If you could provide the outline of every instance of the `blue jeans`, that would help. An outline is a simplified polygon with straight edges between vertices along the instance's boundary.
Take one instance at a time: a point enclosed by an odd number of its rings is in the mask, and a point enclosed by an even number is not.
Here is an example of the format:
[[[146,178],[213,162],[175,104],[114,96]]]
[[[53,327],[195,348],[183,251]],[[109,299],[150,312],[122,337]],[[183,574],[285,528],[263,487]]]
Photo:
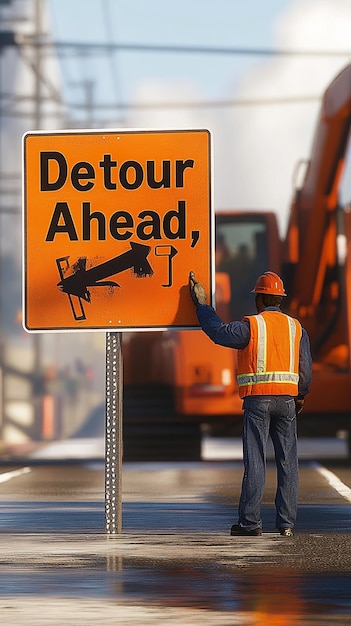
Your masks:
[[[262,526],[260,511],[265,485],[266,463],[266,447],[269,434],[273,442],[277,471],[277,487],[275,499],[276,515],[276,528],[292,528],[295,523],[297,512],[298,484],[298,464],[295,400],[289,396],[249,396],[244,399],[243,448],[244,472],[239,507],[239,524],[246,529],[253,530]]]

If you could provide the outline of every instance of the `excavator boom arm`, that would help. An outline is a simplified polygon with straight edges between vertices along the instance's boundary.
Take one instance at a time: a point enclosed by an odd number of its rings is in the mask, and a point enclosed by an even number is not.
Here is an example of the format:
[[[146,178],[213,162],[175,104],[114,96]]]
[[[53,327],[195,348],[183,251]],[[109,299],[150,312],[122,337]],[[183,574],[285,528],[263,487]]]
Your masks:
[[[294,232],[298,232],[298,258],[291,290],[300,307],[313,309],[318,303],[321,295],[324,277],[328,267],[335,263],[336,251],[336,219],[335,212],[338,205],[338,195],[348,141],[351,121],[351,65],[348,65],[334,80],[325,92],[318,120],[309,163],[302,187],[297,191],[291,211],[291,216],[287,234],[287,249]]]

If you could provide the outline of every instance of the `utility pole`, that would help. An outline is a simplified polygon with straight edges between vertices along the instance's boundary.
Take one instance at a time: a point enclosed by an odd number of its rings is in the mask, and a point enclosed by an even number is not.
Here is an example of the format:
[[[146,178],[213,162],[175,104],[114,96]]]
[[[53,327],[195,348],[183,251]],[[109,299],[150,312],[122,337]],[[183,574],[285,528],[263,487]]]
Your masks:
[[[85,80],[84,84],[86,92],[87,119],[87,128],[93,128],[94,123],[93,118],[93,114],[94,106],[93,97],[94,81],[92,80]]]
[[[33,394],[34,416],[34,424],[33,435],[40,440],[42,433],[42,385],[40,384],[42,379],[41,362],[41,353],[42,343],[40,334],[33,334]],[[40,45],[34,45],[33,57],[34,63],[34,130],[40,130],[42,122],[42,106],[41,97],[42,93],[41,84],[41,76],[42,54]],[[42,33],[42,0],[34,0],[34,44],[39,43]]]
[[[74,87],[82,87],[84,91],[84,95],[85,101],[83,106],[86,111],[86,117],[85,128],[94,128],[95,124],[94,119],[94,87],[95,83],[94,80],[83,80],[85,81],[74,82],[70,84]]]
[[[41,45],[34,45],[34,64],[35,68],[34,77],[35,84],[34,93],[34,128],[39,131],[41,127],[41,67],[42,60]],[[35,29],[35,42],[39,44],[42,32],[42,0],[34,0],[35,5],[34,8],[35,21],[34,25]]]
[[[3,437],[4,417],[5,398],[4,375],[3,371],[4,357],[4,344],[1,326],[1,319],[3,315],[3,299],[2,301],[3,291],[2,252],[2,236],[3,230],[1,222],[2,220],[2,208],[0,205],[0,445]],[[2,100],[2,86],[1,84],[2,68],[1,64],[3,63],[2,53],[7,46],[12,46],[16,45],[14,31],[10,30],[2,30],[0,29],[0,114],[1,116]],[[3,183],[1,163],[2,151],[1,136],[0,138],[0,187]],[[9,5],[11,0],[0,0],[0,11],[2,5]],[[0,27],[1,25],[2,17],[0,13]],[[0,133],[1,131],[1,118],[0,120]],[[1,453],[1,446],[0,448],[0,455]]]

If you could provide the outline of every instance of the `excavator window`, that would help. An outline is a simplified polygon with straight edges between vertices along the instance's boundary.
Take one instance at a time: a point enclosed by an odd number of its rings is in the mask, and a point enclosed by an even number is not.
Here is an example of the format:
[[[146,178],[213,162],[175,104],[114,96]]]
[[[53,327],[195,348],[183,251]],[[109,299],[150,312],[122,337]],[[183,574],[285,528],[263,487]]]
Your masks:
[[[254,296],[251,292],[255,284],[257,276],[269,269],[269,259],[267,223],[264,215],[260,216],[240,214],[236,215],[228,212],[227,214],[216,215],[216,222],[215,258],[216,272],[229,274],[230,296],[228,311],[230,319],[241,319],[244,315],[256,313]]]

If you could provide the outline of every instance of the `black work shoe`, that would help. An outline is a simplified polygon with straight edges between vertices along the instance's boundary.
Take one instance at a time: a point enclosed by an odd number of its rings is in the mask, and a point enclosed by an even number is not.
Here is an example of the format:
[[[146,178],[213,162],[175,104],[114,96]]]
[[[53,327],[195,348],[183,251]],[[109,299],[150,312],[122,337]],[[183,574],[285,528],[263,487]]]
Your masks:
[[[262,534],[262,530],[260,527],[252,530],[249,530],[242,527],[238,524],[234,524],[231,528],[230,535],[233,536],[261,536]]]
[[[293,537],[294,535],[292,528],[281,528],[280,531],[280,535],[286,537]]]

